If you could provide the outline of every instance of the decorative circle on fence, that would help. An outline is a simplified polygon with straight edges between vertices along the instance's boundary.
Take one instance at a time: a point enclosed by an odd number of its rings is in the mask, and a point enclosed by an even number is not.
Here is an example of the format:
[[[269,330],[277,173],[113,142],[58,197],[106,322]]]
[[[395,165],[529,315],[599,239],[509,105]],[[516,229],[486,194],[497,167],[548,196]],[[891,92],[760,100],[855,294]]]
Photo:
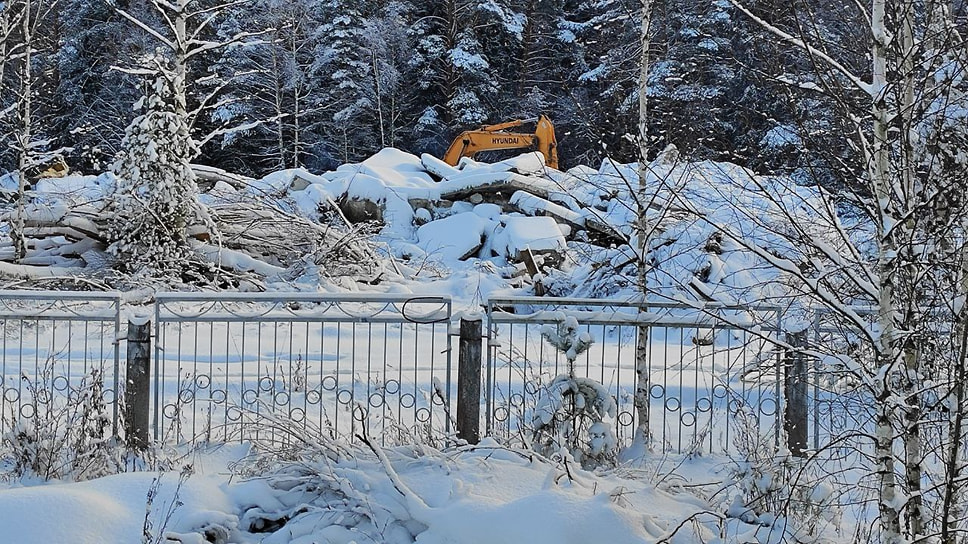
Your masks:
[[[674,397],[670,397],[665,400],[664,406],[667,411],[674,412],[678,411],[681,407],[681,402],[678,398]]]
[[[213,402],[218,403],[222,403],[226,401],[227,395],[226,391],[221,389],[217,389],[212,391],[210,396]]]
[[[434,393],[431,397],[431,403],[435,405],[442,406],[445,404],[445,400],[442,395]]]
[[[32,418],[35,414],[35,410],[32,404],[23,404],[20,408],[19,412],[22,417],[27,418]]]
[[[392,379],[388,380],[384,383],[384,388],[385,392],[392,395],[398,393],[400,390],[400,383],[396,380]]]
[[[712,409],[712,403],[710,399],[705,397],[701,397],[696,402],[696,410],[703,413],[708,412]]]
[[[274,381],[271,377],[266,376],[259,379],[259,389],[262,391],[270,391],[273,389]]]
[[[713,394],[714,398],[722,399],[727,397],[728,393],[728,387],[722,384],[718,384],[713,387]]]
[[[337,401],[345,405],[350,403],[353,398],[353,394],[350,390],[346,389],[341,389],[337,394]]]
[[[35,392],[34,399],[36,403],[43,404],[49,404],[51,400],[51,392],[45,389],[41,389]]]
[[[629,426],[633,424],[634,418],[633,414],[629,411],[623,411],[618,414],[617,418],[618,424],[625,426]]]
[[[405,393],[400,398],[400,405],[406,408],[410,408],[414,406],[416,402],[415,396],[409,393]]]
[[[20,398],[20,393],[17,389],[9,388],[4,392],[4,397],[7,401],[12,403],[14,402],[18,402]]]
[[[510,406],[516,408],[521,408],[524,404],[524,400],[525,402],[524,396],[519,393],[515,393],[510,396],[509,401]]]
[[[114,389],[106,389],[101,392],[101,397],[104,402],[108,404],[111,404],[115,402],[116,395]]]
[[[243,391],[242,396],[243,403],[251,405],[256,403],[258,399],[258,394],[256,390],[251,389],[247,389]]]
[[[290,402],[290,397],[289,393],[285,392],[280,392],[274,395],[274,400],[275,404],[282,406],[282,405],[286,405]]]
[[[328,391],[332,391],[336,389],[338,384],[337,378],[331,375],[323,378],[321,382],[322,388]]]
[[[502,406],[503,407],[497,407],[494,411],[494,419],[498,421],[505,421],[508,419],[509,413],[508,409]]]
[[[650,396],[654,399],[659,399],[665,396],[665,388],[661,385],[655,384],[650,387],[649,392]]]
[[[730,414],[734,416],[738,415],[741,410],[745,407],[745,403],[740,399],[732,399],[727,404],[727,409]]]
[[[680,421],[683,426],[689,427],[693,426],[696,422],[696,414],[690,411],[686,411],[680,414]]]
[[[209,387],[211,383],[211,379],[205,374],[201,374],[195,377],[195,386],[201,389],[205,389]]]
[[[370,395],[368,399],[370,406],[375,407],[380,407],[384,405],[385,400],[382,394],[378,392],[375,392]]]
[[[321,399],[321,394],[318,390],[314,389],[309,391],[306,395],[306,399],[309,404],[318,404]]]
[[[232,406],[227,409],[226,414],[226,418],[231,421],[239,421],[242,416],[242,411],[237,407]]]
[[[58,376],[54,378],[52,384],[53,388],[58,391],[65,391],[70,385],[68,378],[64,376]],[[4,385],[3,384],[3,379],[4,378],[0,377],[0,386]]]
[[[183,403],[187,404],[192,402],[194,400],[195,396],[194,392],[189,389],[185,389],[179,392],[179,400]]]
[[[177,416],[178,412],[178,407],[174,404],[166,404],[163,408],[162,412],[165,418],[169,419],[173,419]]]
[[[776,400],[771,398],[767,398],[765,399],[761,399],[759,405],[759,411],[764,415],[768,416],[772,416],[776,414],[778,408],[778,404]]]
[[[533,380],[525,381],[524,387],[527,394],[534,395],[538,393],[539,387],[537,383]]]
[[[289,411],[289,417],[292,421],[299,422],[303,421],[305,418],[305,411],[301,408],[295,408]]]
[[[369,414],[369,410],[364,406],[358,403],[353,409],[353,416],[356,421],[361,422],[365,422]]]
[[[426,408],[421,408],[416,411],[415,416],[418,421],[425,423],[429,421],[431,416],[430,410]]]

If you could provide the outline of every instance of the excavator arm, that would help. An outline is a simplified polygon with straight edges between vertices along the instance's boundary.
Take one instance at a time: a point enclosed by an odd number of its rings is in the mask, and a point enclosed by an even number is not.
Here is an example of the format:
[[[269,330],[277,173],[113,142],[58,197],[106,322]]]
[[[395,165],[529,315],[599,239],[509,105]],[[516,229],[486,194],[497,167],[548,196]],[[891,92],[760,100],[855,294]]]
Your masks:
[[[558,165],[557,148],[554,127],[549,119],[542,115],[538,119],[516,120],[494,125],[485,126],[478,130],[466,131],[459,135],[452,143],[442,159],[449,164],[456,166],[461,157],[467,156],[472,157],[483,151],[511,149],[534,149],[543,153],[547,166],[557,169]],[[534,121],[536,125],[534,134],[526,133],[504,132],[508,129],[515,128]]]

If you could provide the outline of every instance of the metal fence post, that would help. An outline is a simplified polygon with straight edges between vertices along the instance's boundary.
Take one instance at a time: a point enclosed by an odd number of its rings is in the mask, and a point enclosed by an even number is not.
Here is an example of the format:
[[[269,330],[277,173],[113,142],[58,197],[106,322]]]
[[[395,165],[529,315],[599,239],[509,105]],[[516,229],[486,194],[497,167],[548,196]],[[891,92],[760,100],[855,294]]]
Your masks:
[[[125,437],[130,449],[145,450],[149,442],[150,367],[150,320],[146,318],[131,318],[127,326],[127,356],[124,403],[125,425]]]
[[[457,404],[457,433],[459,438],[464,440],[471,444],[477,444],[480,439],[481,370],[483,361],[482,338],[482,319],[479,317],[470,319],[461,318],[460,323]]]
[[[808,385],[807,358],[802,349],[807,345],[807,330],[786,334],[786,342],[789,346],[784,358],[784,388],[785,402],[784,427],[787,437],[787,445],[792,454],[797,457],[805,457],[808,444]]]

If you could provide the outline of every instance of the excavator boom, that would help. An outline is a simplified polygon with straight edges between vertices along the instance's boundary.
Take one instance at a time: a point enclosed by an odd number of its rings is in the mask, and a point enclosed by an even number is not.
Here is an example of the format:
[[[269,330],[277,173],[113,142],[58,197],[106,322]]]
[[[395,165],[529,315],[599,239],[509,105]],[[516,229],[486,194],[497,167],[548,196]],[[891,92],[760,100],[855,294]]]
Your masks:
[[[485,126],[478,130],[466,131],[459,135],[452,143],[442,159],[450,165],[456,166],[461,157],[468,156],[472,157],[483,151],[511,149],[534,149],[543,153],[547,166],[557,169],[558,165],[557,148],[554,126],[548,118],[542,115],[538,119],[516,120],[494,125]],[[505,130],[518,127],[529,122],[536,122],[535,133],[525,133],[505,132]]]

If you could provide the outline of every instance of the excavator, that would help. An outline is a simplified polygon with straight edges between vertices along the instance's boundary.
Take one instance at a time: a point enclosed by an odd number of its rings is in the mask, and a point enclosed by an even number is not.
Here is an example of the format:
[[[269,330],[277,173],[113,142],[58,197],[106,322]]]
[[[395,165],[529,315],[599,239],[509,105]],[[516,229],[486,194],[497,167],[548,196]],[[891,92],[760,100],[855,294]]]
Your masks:
[[[484,151],[515,149],[532,149],[541,152],[545,158],[546,165],[554,169],[558,168],[557,146],[553,124],[545,115],[535,118],[510,121],[498,124],[483,126],[479,129],[462,132],[452,143],[443,157],[444,162],[456,167],[461,157],[473,157],[477,154]],[[535,123],[535,133],[527,133],[507,132],[509,130],[529,123]]]

